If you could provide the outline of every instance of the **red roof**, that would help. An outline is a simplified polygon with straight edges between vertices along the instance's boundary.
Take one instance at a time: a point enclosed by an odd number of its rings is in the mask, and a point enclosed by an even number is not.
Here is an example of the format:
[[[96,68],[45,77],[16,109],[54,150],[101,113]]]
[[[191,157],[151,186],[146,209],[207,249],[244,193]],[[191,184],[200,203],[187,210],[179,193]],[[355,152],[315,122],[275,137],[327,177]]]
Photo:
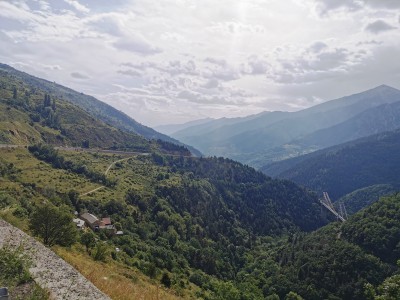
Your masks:
[[[100,222],[100,226],[105,226],[113,224],[111,222],[111,220],[108,216],[107,218],[102,218]]]

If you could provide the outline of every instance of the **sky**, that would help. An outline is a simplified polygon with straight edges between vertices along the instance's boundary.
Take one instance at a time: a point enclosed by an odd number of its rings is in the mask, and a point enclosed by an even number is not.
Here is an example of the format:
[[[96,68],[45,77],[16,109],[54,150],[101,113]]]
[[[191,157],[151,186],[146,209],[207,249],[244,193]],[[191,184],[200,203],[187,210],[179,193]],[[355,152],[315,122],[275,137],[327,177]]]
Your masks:
[[[296,111],[326,101],[366,90],[384,84],[400,89],[400,0],[159,0],[155,1],[143,0],[0,0],[0,61],[30,74],[50,80],[96,97],[124,112],[147,126],[184,122],[203,118],[238,117],[266,111]]]

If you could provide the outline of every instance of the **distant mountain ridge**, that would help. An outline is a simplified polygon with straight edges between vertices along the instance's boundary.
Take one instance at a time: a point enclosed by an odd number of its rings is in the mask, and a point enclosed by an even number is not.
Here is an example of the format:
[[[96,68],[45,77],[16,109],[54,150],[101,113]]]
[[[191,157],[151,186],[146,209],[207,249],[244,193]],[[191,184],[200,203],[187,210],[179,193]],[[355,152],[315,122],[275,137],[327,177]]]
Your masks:
[[[318,150],[341,144],[371,135],[400,128],[400,101],[388,104],[383,104],[379,106],[368,109],[348,120],[334,126],[316,131],[302,138],[295,140],[290,143],[271,149],[268,154],[270,156],[265,159],[268,163],[260,168],[263,169],[269,169],[269,165],[274,169],[274,160],[279,161],[280,154],[284,160],[286,155],[298,157],[309,153]],[[292,155],[297,153],[301,155]]]
[[[212,121],[215,119],[210,118],[206,118],[204,119],[200,119],[187,122],[179,124],[171,124],[155,126],[154,129],[161,133],[169,135],[174,133],[185,129],[190,127],[199,125],[207,123]]]
[[[393,130],[400,127],[400,102],[396,102],[392,103],[386,103],[379,106],[368,109],[357,115],[351,119],[329,128],[319,130],[299,140],[298,143],[303,146],[312,146],[320,148],[325,148],[334,145],[357,139],[366,136],[379,133],[381,132]]]
[[[0,70],[18,78],[30,85],[38,88],[59,98],[70,102],[80,107],[93,117],[97,118],[110,125],[125,131],[136,133],[148,139],[158,139],[180,145],[187,146],[182,143],[166,135],[160,133],[151,128],[141,124],[124,113],[101,101],[91,96],[80,93],[56,83],[45,80],[15,69],[5,64],[0,64]],[[199,151],[189,146],[192,153],[196,155],[202,155]]]
[[[213,133],[214,130],[224,130],[224,128],[229,128],[229,126],[235,126],[235,128],[242,128],[245,123],[259,118],[260,117],[271,112],[262,112],[255,115],[250,115],[245,117],[229,118],[223,118],[211,120],[208,122],[199,125],[195,125],[182,129],[172,134],[178,138],[193,137],[205,133]],[[224,131],[226,132],[214,134],[226,138],[231,136],[232,134],[230,131]],[[235,130],[234,134],[237,134]]]
[[[369,110],[372,115],[373,109],[385,104],[400,102],[400,91],[386,85],[382,85],[367,91],[327,102],[296,112],[266,112],[248,118],[217,120],[198,126],[193,126],[175,133],[172,136],[197,148],[205,154],[230,157],[255,167],[260,167],[274,161],[297,156],[326,147],[386,130],[391,130],[397,128],[397,119],[390,124],[385,125],[386,120],[392,118],[393,114],[389,107],[377,109],[377,113],[381,114],[378,121],[370,128],[364,128],[352,136],[349,131],[347,136],[335,140],[336,132],[344,129],[349,130],[364,122],[374,120],[374,116],[365,114],[362,122],[360,114]],[[322,135],[325,139],[324,143],[319,144]],[[330,134],[323,134],[325,129]]]

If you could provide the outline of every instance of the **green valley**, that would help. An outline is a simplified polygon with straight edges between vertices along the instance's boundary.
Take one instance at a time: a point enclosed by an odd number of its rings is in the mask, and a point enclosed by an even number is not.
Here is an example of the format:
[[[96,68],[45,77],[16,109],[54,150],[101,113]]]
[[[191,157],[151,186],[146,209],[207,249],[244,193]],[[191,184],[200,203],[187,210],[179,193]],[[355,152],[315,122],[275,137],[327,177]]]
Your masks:
[[[397,286],[398,234],[398,195],[380,200],[372,206],[357,213],[344,223],[339,223],[320,203],[317,194],[286,179],[273,179],[247,165],[221,157],[195,157],[184,146],[160,140],[150,140],[125,128],[116,128],[76,105],[68,99],[45,87],[39,88],[29,80],[3,71],[0,81],[0,214],[1,218],[32,235],[45,244],[113,299],[227,299],[232,300],[279,299],[364,299],[385,295],[385,283]],[[373,155],[396,149],[397,132],[375,137]],[[378,197],[393,190],[385,184],[368,191]],[[351,154],[353,163],[370,156]],[[397,173],[395,167],[392,172],[374,173],[381,178]],[[7,252],[0,262],[4,264],[13,255]],[[34,290],[41,295],[48,293],[33,285]],[[350,147],[353,152],[357,150],[357,144]],[[15,281],[16,288],[23,283]],[[336,161],[331,166],[341,166]],[[345,202],[355,201],[353,197]]]

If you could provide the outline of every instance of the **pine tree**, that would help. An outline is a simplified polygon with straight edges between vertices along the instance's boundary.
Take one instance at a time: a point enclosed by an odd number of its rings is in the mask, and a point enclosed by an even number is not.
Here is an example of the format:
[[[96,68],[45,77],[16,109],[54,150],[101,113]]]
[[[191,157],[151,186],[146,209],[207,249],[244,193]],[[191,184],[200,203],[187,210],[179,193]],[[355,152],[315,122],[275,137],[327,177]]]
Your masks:
[[[51,102],[50,95],[46,94],[45,93],[43,105],[44,107],[48,107],[51,106]]]
[[[13,99],[17,99],[17,90],[15,86],[13,88]]]

